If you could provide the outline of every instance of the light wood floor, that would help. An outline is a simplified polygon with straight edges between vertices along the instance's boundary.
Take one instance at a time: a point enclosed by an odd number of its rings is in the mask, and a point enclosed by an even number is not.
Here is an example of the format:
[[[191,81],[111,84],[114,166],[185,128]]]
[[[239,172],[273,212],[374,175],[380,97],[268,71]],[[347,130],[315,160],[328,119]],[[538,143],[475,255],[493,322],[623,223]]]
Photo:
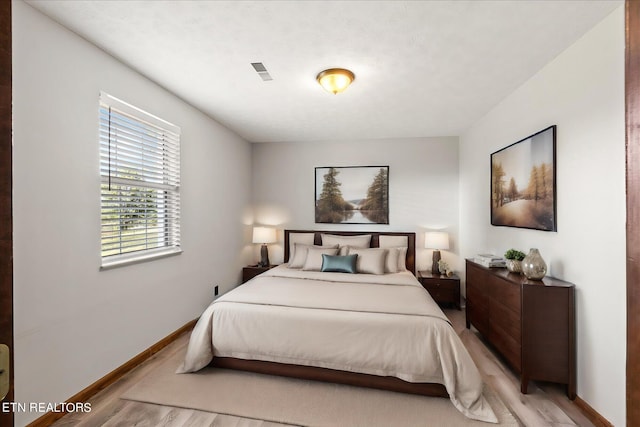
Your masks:
[[[89,427],[94,426],[127,427],[133,426],[198,427],[280,427],[285,425],[271,422],[217,414],[200,411],[128,401],[119,399],[120,395],[175,352],[183,350],[188,340],[188,333],[184,335],[118,381],[100,392],[91,399],[92,411],[87,414],[80,413],[68,414],[53,425],[57,427],[78,426]],[[445,313],[451,321],[481,372],[485,381],[492,387],[523,426],[542,427],[564,427],[575,426],[588,427],[593,425],[566,396],[562,386],[530,382],[528,395],[520,394],[518,378],[491,349],[490,350],[476,332],[465,329],[464,311],[445,309]]]

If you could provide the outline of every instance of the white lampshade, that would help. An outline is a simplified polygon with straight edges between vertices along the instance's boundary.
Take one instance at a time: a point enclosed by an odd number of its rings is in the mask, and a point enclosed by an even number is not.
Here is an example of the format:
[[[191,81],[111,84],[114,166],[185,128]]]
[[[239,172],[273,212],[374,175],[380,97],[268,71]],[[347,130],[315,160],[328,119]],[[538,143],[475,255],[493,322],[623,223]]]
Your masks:
[[[253,243],[257,243],[261,244],[272,243],[276,242],[276,229],[267,227],[253,227]]]
[[[429,232],[425,232],[425,248],[430,249],[445,250],[449,250],[449,238],[448,233],[444,232],[438,232],[433,231]]]

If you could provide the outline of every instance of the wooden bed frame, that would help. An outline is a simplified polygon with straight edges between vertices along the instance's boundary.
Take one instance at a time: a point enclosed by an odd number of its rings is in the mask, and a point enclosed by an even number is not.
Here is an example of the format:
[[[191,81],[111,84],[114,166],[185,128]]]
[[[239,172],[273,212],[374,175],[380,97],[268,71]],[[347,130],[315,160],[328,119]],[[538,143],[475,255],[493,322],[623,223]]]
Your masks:
[[[227,369],[233,369],[272,375],[343,384],[399,392],[429,396],[444,397],[449,397],[444,385],[435,383],[411,383],[395,377],[371,375],[316,367],[287,364],[273,362],[222,357],[214,357],[210,365],[216,367]],[[350,236],[368,234],[372,235],[371,247],[379,247],[379,235],[392,236],[406,236],[408,240],[408,246],[406,263],[407,269],[415,275],[415,233],[387,232],[374,232],[360,231],[356,232],[305,230],[285,230],[285,240],[284,259],[287,263],[289,256],[289,233],[315,233],[314,240],[315,244],[321,244],[321,234],[328,234]]]

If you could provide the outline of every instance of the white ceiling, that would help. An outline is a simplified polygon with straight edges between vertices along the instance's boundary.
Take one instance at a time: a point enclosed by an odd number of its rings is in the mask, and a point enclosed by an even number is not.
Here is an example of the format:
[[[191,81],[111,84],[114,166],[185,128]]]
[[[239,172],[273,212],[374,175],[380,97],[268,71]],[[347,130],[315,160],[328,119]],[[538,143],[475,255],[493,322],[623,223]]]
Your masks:
[[[334,140],[458,135],[621,4],[622,0],[552,1],[154,1],[32,1],[28,3],[174,93],[252,142]],[[354,72],[357,80],[341,95],[326,93],[314,80],[318,72],[331,67],[346,67]],[[274,80],[263,82],[249,63],[262,61]]]

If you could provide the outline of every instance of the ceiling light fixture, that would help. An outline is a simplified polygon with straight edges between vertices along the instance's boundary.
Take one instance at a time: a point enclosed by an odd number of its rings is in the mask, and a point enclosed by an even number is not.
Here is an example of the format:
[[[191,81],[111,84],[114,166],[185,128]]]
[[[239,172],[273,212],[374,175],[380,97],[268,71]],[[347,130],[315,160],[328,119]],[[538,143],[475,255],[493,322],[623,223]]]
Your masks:
[[[349,70],[340,68],[332,68],[323,71],[318,74],[316,78],[319,84],[326,90],[331,93],[336,94],[342,92],[352,83],[355,78],[354,73]]]

